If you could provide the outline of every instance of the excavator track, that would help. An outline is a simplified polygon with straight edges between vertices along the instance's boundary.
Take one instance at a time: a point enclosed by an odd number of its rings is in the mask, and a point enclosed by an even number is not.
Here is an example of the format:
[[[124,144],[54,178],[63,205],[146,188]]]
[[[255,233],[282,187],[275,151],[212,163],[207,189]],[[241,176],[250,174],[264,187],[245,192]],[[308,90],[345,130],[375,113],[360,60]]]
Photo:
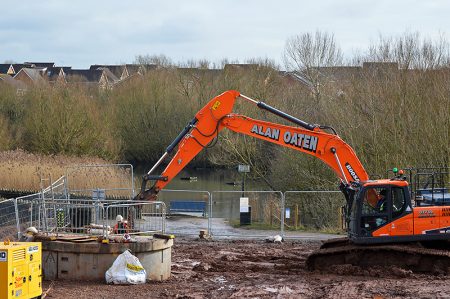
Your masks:
[[[392,267],[396,267],[418,273],[450,274],[450,247],[446,248],[427,248],[423,244],[417,243],[382,244],[378,245],[358,245],[351,243],[346,237],[341,239],[333,240],[324,243],[321,248],[313,252],[306,260],[306,265],[309,270],[314,270],[327,271],[337,265],[350,265],[359,267],[363,269],[369,269],[375,267],[384,267],[388,269]],[[443,247],[441,243],[439,247]]]

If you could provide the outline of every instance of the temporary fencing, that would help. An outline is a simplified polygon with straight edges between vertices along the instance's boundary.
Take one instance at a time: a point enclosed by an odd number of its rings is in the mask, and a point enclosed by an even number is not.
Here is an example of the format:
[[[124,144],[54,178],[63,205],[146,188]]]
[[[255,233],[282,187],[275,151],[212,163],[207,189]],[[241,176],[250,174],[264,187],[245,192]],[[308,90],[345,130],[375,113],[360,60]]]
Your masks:
[[[74,174],[82,170],[78,167],[68,172],[70,180],[65,175],[37,193],[12,199],[0,201],[0,225],[3,229],[0,233],[0,238],[8,235],[14,229],[19,236],[27,227],[34,226],[43,233],[62,234],[66,233],[75,234],[104,235],[130,233],[168,233],[178,235],[198,235],[201,230],[206,230],[211,236],[248,238],[273,236],[277,234],[294,238],[305,232],[344,232],[344,222],[342,208],[346,202],[339,191],[268,191],[232,191],[162,190],[158,196],[158,201],[148,202],[107,199],[105,194],[119,191],[126,193],[128,198],[134,195],[134,183],[130,180],[126,186],[116,187],[102,186],[98,189],[94,185],[76,189],[76,180]],[[130,172],[124,171],[133,178],[132,167]],[[113,167],[130,167],[126,164]]]
[[[303,230],[307,230],[338,231],[342,230],[344,221],[343,220],[342,208],[345,203],[344,197],[340,191],[333,191],[327,190],[321,191],[318,190],[314,191],[287,191],[284,193],[285,197],[285,221],[286,229],[290,231]]]
[[[148,202],[141,202],[131,201],[127,202],[123,202],[105,205],[106,214],[104,218],[103,235],[106,236],[109,234],[120,234],[127,233],[131,234],[136,233],[165,233],[166,206],[164,202],[158,201]],[[120,225],[117,221],[117,217],[119,216],[126,220],[126,225]]]
[[[15,217],[15,222],[18,236],[19,234],[28,227],[33,226],[40,230],[47,231],[47,215],[48,211],[45,204],[46,200],[52,200],[56,197],[62,197],[67,196],[64,187],[65,181],[64,176],[44,188],[40,192],[12,199],[14,203]],[[9,216],[9,221],[11,220]]]
[[[5,226],[11,225],[15,225],[16,216],[15,211],[15,199],[3,199],[5,200],[0,200],[0,224],[4,225]]]
[[[282,192],[278,191],[213,191],[211,194],[211,227],[210,232],[213,236],[242,237],[258,237],[278,234],[283,235],[284,225],[284,219],[283,215],[284,207],[284,197]]]
[[[26,228],[33,226],[43,233],[60,234],[68,233],[73,234],[106,235],[117,233],[165,233],[166,206],[164,202],[140,202],[128,200],[109,200],[97,192],[100,188],[72,190],[68,189],[69,183],[65,175],[37,193],[16,198],[0,201],[0,224],[2,228],[0,235],[11,235],[9,227],[14,228],[19,238]],[[107,190],[126,191],[134,195],[134,190],[127,188],[112,188]],[[91,191],[91,197],[85,195],[86,191]],[[124,229],[113,229],[119,225]],[[117,222],[119,214],[122,221]]]
[[[0,232],[0,240],[7,238],[16,237],[17,228],[16,205],[16,199],[6,199],[4,200],[0,200],[0,226],[2,229]]]
[[[51,199],[47,200],[33,200],[29,201],[19,200],[13,200],[17,203],[15,209],[17,228],[19,234],[26,228],[30,226],[34,226],[40,231],[46,233],[59,234],[68,233],[73,234],[106,235],[119,233],[148,233],[153,232],[164,233],[165,229],[166,207],[164,202],[108,201],[103,201],[88,199]],[[123,225],[122,229],[118,229],[116,225]],[[120,215],[120,221],[117,220]]]
[[[166,232],[179,235],[199,235],[200,230],[211,231],[211,195],[209,191],[191,190],[178,190],[164,189],[158,194],[158,199],[166,204],[167,208]]]

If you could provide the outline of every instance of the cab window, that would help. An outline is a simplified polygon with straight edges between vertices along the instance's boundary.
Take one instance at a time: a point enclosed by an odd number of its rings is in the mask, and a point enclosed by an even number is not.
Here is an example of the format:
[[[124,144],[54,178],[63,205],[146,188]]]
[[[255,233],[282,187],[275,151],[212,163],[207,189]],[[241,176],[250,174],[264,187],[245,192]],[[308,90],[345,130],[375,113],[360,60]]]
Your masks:
[[[387,188],[375,188],[367,188],[363,198],[361,216],[361,228],[365,230],[367,233],[372,231],[382,226],[388,222],[388,199],[387,197],[389,189]]]
[[[387,196],[388,192],[387,188],[371,188],[367,189],[363,199],[362,214],[365,215],[369,215],[383,213],[387,212]]]
[[[406,204],[406,202],[403,188],[395,187],[394,186],[391,190],[392,206],[392,211],[393,217],[397,217],[398,216],[404,211]]]

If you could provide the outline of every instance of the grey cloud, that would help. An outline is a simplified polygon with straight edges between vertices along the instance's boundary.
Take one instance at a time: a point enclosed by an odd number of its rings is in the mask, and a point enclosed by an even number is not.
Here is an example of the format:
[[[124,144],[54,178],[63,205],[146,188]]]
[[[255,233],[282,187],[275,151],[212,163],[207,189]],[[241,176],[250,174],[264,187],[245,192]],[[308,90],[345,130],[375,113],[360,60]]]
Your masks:
[[[425,35],[432,35],[449,27],[450,21],[446,14],[450,7],[445,0],[413,1],[402,0],[396,1],[381,0],[375,1],[346,0],[341,1],[325,0],[311,2],[288,0],[271,1],[267,0],[220,0],[212,1],[202,0],[178,1],[174,0],[162,1],[151,0],[119,1],[115,0],[85,1],[42,0],[38,2],[32,1],[7,1],[1,5],[5,12],[0,20],[0,60],[12,59],[17,61],[32,60],[36,57],[80,67],[95,63],[131,62],[136,54],[164,54],[178,61],[191,58],[212,60],[224,58],[244,60],[253,57],[265,57],[280,60],[285,41],[289,36],[318,29],[333,32],[345,51],[368,46],[369,41],[376,39],[379,33],[389,35],[411,30],[420,30]]]

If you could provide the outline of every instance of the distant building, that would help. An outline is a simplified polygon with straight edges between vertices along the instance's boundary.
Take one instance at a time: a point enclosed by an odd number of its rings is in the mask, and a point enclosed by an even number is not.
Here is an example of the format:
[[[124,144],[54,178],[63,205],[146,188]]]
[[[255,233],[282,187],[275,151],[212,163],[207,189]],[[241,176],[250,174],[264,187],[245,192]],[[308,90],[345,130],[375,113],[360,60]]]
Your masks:
[[[306,89],[310,91],[312,91],[314,86],[312,82],[306,78],[303,73],[299,72],[288,72],[282,71],[278,73],[290,84],[298,84]]]
[[[251,63],[247,64],[225,64],[223,69],[216,69],[189,67],[171,68],[178,71],[181,81],[189,86],[203,80],[215,80],[221,76],[244,74],[251,72],[264,76],[263,80],[267,82],[276,77],[282,79],[283,84],[289,88],[303,88],[309,92],[317,92],[318,88],[330,87],[342,91],[356,78],[363,76],[375,78],[400,71],[398,63],[386,62],[364,62],[362,66],[339,66],[311,68],[307,71],[278,71],[269,66]],[[107,65],[94,64],[88,69],[73,69],[69,67],[56,66],[54,62],[26,62],[22,64],[0,64],[0,74],[9,75],[29,86],[47,82],[51,85],[60,84],[81,84],[89,86],[96,86],[102,89],[109,89],[117,87],[121,87],[141,79],[143,75],[150,71],[159,70],[159,66],[155,64],[129,64]]]
[[[24,83],[28,86],[38,85],[43,83],[46,82],[44,78],[45,70],[45,68],[29,68],[23,67],[14,77],[14,79],[20,81]]]
[[[399,64],[396,62],[363,62],[363,67],[362,65],[363,70],[368,71],[377,71],[375,72],[383,71],[387,72],[388,71],[394,71],[394,72],[399,70]]]
[[[115,83],[113,87],[116,88],[123,88],[129,86],[134,86],[132,85],[136,82],[140,82],[140,79],[141,81],[143,77],[142,75],[138,73],[133,73],[135,74],[130,75],[123,79],[122,79]]]
[[[347,85],[352,83],[354,80],[363,76],[376,78],[378,76],[385,74],[393,74],[400,70],[398,63],[384,62],[364,62],[362,66],[343,66],[317,67],[311,68],[309,72],[304,71],[284,72],[279,72],[285,77],[294,82],[295,81],[312,91],[319,86],[334,86],[341,90],[338,92],[342,94],[342,89]]]
[[[124,65],[91,65],[90,68],[90,70],[95,70],[102,69],[106,68],[114,74],[118,80],[122,80],[128,77],[130,75],[127,73],[126,66]]]
[[[106,68],[100,68],[98,69],[90,70],[72,69],[68,70],[65,74],[65,81],[69,84],[79,83],[88,84],[95,84],[102,89],[106,89],[113,88],[111,87],[120,80],[110,71]]]
[[[13,68],[14,73],[12,74],[14,75],[18,74],[22,68],[32,68],[36,67],[32,64],[29,64],[26,63],[22,64],[11,64]]]
[[[125,64],[127,75],[130,76],[137,73],[142,75],[149,71],[158,69],[158,65],[154,64]]]
[[[45,70],[45,76],[50,83],[50,84],[54,85],[55,84],[61,84],[66,83],[65,76],[66,78],[66,73],[70,71],[72,67],[47,67]]]
[[[55,63],[53,62],[24,62],[24,64],[34,65],[34,67],[41,68],[50,68],[55,66]]]
[[[117,80],[123,80],[134,74],[143,74],[147,71],[157,69],[157,65],[153,64],[142,65],[140,64],[125,64],[121,65],[91,65],[89,70],[107,69],[112,73],[119,79]]]
[[[226,64],[225,63],[223,71],[234,70],[254,70],[258,68],[260,66],[257,64]]]
[[[10,64],[0,64],[0,74],[7,74],[13,76],[15,73],[13,66]]]

